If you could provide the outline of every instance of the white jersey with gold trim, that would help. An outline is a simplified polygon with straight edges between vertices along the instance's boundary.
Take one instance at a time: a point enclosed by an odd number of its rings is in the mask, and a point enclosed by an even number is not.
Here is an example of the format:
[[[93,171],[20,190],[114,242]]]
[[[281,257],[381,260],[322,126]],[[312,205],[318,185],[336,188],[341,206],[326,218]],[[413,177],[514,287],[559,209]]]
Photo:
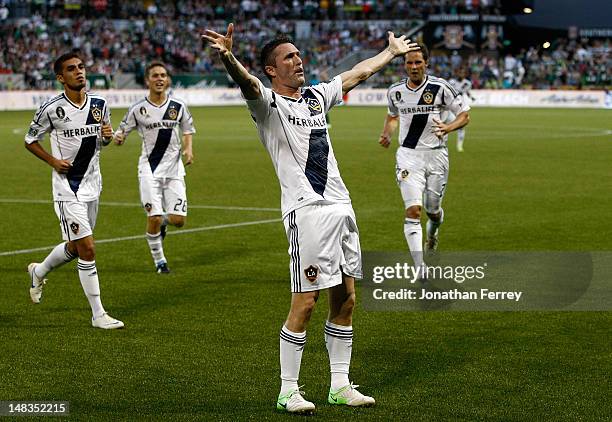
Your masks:
[[[441,119],[441,113],[448,110],[456,115],[470,109],[469,105],[463,103],[461,95],[444,79],[427,75],[421,85],[415,89],[409,88],[406,78],[390,86],[387,93],[389,116],[399,116],[399,141],[400,147],[411,149],[430,149],[445,148],[448,139],[447,135],[440,139],[432,131],[434,118]]]
[[[142,149],[138,167],[138,177],[179,178],[183,178],[185,174],[185,169],[181,159],[182,145],[181,134],[192,134],[196,132],[191,114],[183,101],[168,94],[166,101],[162,105],[158,106],[149,101],[146,97],[131,106],[120,124],[119,129],[124,132],[126,137],[132,130],[136,128],[142,140]]]
[[[73,201],[90,202],[98,199],[102,188],[102,180],[99,164],[99,156],[102,145],[101,124],[110,124],[110,112],[106,99],[98,95],[87,93],[85,103],[79,107],[74,104],[62,93],[41,105],[35,114],[24,141],[29,144],[43,140],[46,133],[50,133],[51,155],[59,160],[68,160],[72,165],[67,174],[60,174],[53,170],[52,175],[53,196],[55,201]]]
[[[316,202],[343,203],[351,203],[349,193],[340,175],[327,128],[326,114],[334,106],[342,102],[342,79],[337,75],[332,81],[303,88],[299,99],[282,96],[265,87],[260,81],[259,86],[262,97],[258,99],[245,101],[258,130],[260,138],[270,155],[281,186],[281,205],[283,218],[291,211]]]

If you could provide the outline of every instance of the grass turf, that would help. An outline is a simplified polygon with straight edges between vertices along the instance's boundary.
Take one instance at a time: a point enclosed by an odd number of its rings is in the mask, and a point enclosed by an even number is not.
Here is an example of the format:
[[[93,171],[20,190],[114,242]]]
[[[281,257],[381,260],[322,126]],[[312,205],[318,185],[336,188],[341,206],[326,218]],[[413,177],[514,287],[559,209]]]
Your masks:
[[[126,322],[126,330],[107,332],[90,328],[89,310],[72,263],[51,273],[41,306],[28,301],[26,265],[44,258],[46,251],[0,256],[0,333],[2,338],[0,400],[69,400],[74,420],[127,420],[159,418],[177,420],[270,420],[286,418],[273,410],[278,387],[278,332],[290,304],[287,241],[280,221],[179,234],[172,230],[164,243],[172,275],[156,276],[144,239],[97,243],[97,260],[104,304],[110,313]],[[611,316],[609,312],[395,313],[356,311],[352,378],[378,400],[373,409],[342,409],[325,404],[328,385],[328,363],[323,337],[326,301],[322,299],[310,325],[301,374],[308,397],[319,407],[314,419],[413,420],[603,420],[609,417]],[[441,250],[583,250],[612,250],[612,221],[606,217],[610,208],[612,146],[608,110],[502,109],[474,109],[463,154],[456,153],[451,139],[451,173],[444,205],[446,212],[440,243]],[[198,131],[194,139],[195,164],[188,169],[187,184],[190,208],[186,229],[279,219],[280,211],[197,208],[207,205],[279,208],[279,187],[269,158],[244,107],[192,109]],[[331,135],[342,175],[350,191],[359,224],[363,250],[404,250],[402,199],[395,183],[393,150],[385,150],[376,144],[385,114],[384,108],[339,108],[333,111]],[[0,120],[2,166],[0,170],[1,252],[49,246],[61,240],[51,201],[50,169],[23,149],[23,136],[33,112],[4,112]],[[97,240],[142,235],[146,219],[138,206],[105,205],[139,203],[136,168],[141,143],[134,133],[123,147],[108,146],[101,155],[104,185],[95,236]],[[113,110],[115,127],[125,110]]]

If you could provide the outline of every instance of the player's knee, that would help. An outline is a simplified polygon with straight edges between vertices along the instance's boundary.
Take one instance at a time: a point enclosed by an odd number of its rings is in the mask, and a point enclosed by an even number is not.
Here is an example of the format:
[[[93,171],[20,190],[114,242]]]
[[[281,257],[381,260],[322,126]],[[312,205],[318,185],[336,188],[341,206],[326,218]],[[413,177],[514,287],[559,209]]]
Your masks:
[[[78,255],[80,259],[87,261],[94,261],[95,259],[95,246],[92,241],[91,243],[87,242],[89,243],[84,243],[79,245],[77,249]]]
[[[421,218],[421,206],[415,205],[414,205],[407,208],[406,209],[406,218],[419,219]]]
[[[441,215],[441,211],[439,210],[436,212],[429,212],[428,210],[427,214],[429,219],[436,222],[440,221]]]
[[[178,228],[180,228],[184,226],[186,218],[184,216],[176,215],[168,215],[168,223]]]
[[[153,216],[149,216],[148,219],[149,224],[157,225],[161,225],[163,220],[162,216],[160,215],[155,215]]]

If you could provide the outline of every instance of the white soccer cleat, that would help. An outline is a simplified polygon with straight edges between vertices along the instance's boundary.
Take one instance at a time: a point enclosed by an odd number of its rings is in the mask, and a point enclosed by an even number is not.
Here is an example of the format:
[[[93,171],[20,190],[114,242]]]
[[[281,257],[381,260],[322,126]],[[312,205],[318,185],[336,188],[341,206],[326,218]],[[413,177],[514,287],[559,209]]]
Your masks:
[[[92,318],[92,326],[96,328],[109,329],[119,329],[125,327],[123,322],[112,317],[106,313],[96,318]]]
[[[358,385],[350,384],[343,387],[336,391],[330,389],[328,397],[328,403],[336,405],[345,405],[355,407],[370,407],[375,405],[375,399],[371,397],[364,395],[357,390]]]
[[[304,399],[302,395],[304,393],[298,389],[289,392],[285,394],[280,394],[277,400],[277,409],[283,411],[290,413],[298,414],[307,415],[313,414],[315,410],[315,405],[311,402]]]
[[[27,270],[30,276],[31,286],[29,290],[31,299],[33,303],[37,304],[41,302],[42,298],[42,294],[43,288],[46,283],[47,279],[40,279],[35,273],[34,269],[40,263],[29,263]]]

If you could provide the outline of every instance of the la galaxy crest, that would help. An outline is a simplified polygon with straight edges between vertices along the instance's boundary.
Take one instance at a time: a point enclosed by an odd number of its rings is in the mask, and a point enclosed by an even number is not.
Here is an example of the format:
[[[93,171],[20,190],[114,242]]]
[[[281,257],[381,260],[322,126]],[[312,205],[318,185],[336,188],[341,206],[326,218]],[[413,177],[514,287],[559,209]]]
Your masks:
[[[309,282],[314,283],[315,283],[317,279],[319,274],[319,268],[313,265],[308,266],[304,271],[305,276]]]
[[[91,113],[94,120],[99,123],[101,121],[102,117],[102,112],[100,108],[96,105],[94,105],[91,110]]]
[[[430,104],[432,103],[434,98],[434,94],[430,91],[425,91],[422,97],[424,102],[429,105]]]
[[[321,106],[319,102],[318,102],[316,98],[307,97],[306,96],[305,101],[311,111],[315,113],[312,114],[317,114],[321,112]]]
[[[59,105],[56,109],[56,114],[57,116],[60,120],[64,118],[65,117],[65,113],[64,109],[60,106]]]
[[[176,120],[178,115],[178,113],[174,105],[171,105],[168,111],[168,115],[171,120]]]
[[[147,110],[143,105],[139,110],[139,112],[141,115],[146,117],[147,115]]]
[[[73,222],[73,223],[70,224],[70,228],[71,230],[75,235],[78,234],[79,230],[79,224]]]

